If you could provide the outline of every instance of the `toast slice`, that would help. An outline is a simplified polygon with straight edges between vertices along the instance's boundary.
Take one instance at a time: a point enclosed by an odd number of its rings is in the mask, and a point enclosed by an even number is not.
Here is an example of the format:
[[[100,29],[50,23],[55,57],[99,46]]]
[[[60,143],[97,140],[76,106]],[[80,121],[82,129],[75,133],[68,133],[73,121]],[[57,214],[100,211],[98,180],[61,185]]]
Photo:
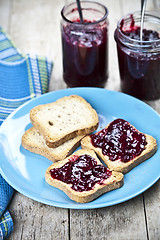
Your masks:
[[[70,95],[72,96],[67,96],[60,99],[55,102],[34,107],[30,112],[30,118],[31,122],[36,129],[42,134],[46,142],[49,147],[55,147],[59,146],[63,143],[79,135],[86,135],[92,132],[97,129],[99,121],[97,113],[85,99],[79,96],[75,95]]]
[[[80,144],[81,139],[85,136],[85,135],[74,137],[76,138],[71,139],[63,144],[56,148],[50,148],[46,145],[43,137],[39,132],[38,130],[33,127],[32,127],[29,129],[23,134],[22,139],[22,146],[26,149],[32,152],[43,156],[54,162],[65,158],[71,154],[73,153],[73,152]]]
[[[58,188],[66,193],[69,197],[71,199],[77,202],[84,203],[92,201],[101,195],[114,189],[120,188],[124,184],[123,178],[123,174],[111,171],[102,164],[97,157],[93,150],[85,149],[80,149],[70,156],[63,160],[53,164],[46,170],[45,177],[46,182],[52,186]],[[94,178],[95,182],[91,182]]]
[[[124,136],[122,130],[118,131],[115,129],[113,129],[115,135],[112,135],[111,132],[112,127],[116,121],[124,120],[122,119],[118,119],[114,121],[113,121],[102,130],[92,135],[86,137],[82,139],[81,144],[82,148],[86,148],[94,150],[101,159],[103,160],[110,170],[112,170],[123,173],[124,174],[128,172],[139,164],[151,157],[156,151],[157,150],[157,146],[156,139],[151,136],[147,134],[144,134],[140,132],[134,127],[129,123],[125,120],[126,127],[126,133],[125,133],[127,137],[124,140]],[[102,142],[103,142],[104,137],[108,141],[105,147],[96,147],[93,141],[93,138],[102,134],[102,139],[101,137],[100,144],[104,146]],[[131,133],[127,133],[127,129],[133,129],[133,132],[137,133],[137,136],[143,136],[142,138],[145,144],[144,143],[145,146],[136,140]],[[138,154],[130,155],[130,153],[136,151],[135,148],[140,153]],[[119,142],[119,137],[123,138],[123,142]],[[113,151],[113,157],[111,154],[110,156],[110,151]],[[122,148],[118,146],[120,146],[125,146]],[[107,133],[103,135],[103,132]],[[138,150],[138,145],[139,147],[140,150]],[[105,150],[108,148],[110,150]],[[131,141],[134,139],[134,142]],[[141,150],[140,148],[141,146],[142,148]]]

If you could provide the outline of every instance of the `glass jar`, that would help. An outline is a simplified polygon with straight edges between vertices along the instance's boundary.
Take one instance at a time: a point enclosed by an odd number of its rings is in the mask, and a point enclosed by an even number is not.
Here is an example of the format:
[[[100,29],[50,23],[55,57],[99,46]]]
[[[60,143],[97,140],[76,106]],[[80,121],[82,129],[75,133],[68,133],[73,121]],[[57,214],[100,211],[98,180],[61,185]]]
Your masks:
[[[81,1],[81,5],[84,23],[80,22],[79,14],[76,3],[72,3],[65,6],[64,7],[61,12],[62,17],[61,24],[62,45],[63,63],[63,76],[64,80],[68,87],[104,87],[108,77],[108,22],[107,15],[108,17],[108,12],[107,8],[99,3],[90,1]]]
[[[150,12],[145,13],[143,33],[144,37],[143,42],[138,39],[133,39],[133,37],[127,36],[127,32],[140,28],[140,24],[141,16],[140,12],[136,12],[123,17],[118,23],[115,32],[114,36],[117,44],[117,48],[118,56],[120,77],[121,81],[121,85],[122,91],[143,100],[154,100],[160,98],[160,35],[160,17]],[[150,39],[151,37],[151,32],[158,35],[159,37],[158,39],[151,39],[145,40],[145,34],[150,34]]]

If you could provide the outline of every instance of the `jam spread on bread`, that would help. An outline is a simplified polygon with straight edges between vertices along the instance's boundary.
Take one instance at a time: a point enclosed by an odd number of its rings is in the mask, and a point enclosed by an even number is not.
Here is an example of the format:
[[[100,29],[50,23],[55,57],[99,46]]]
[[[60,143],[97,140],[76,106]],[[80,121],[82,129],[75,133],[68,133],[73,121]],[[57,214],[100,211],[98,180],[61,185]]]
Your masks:
[[[123,162],[127,162],[131,160],[140,155],[145,148],[146,144],[147,144],[146,139],[144,134],[138,131],[126,121],[122,119],[116,119],[106,128],[95,134],[90,135],[91,138],[91,142],[94,147],[98,147],[102,149],[102,151],[103,155],[107,155],[111,161],[120,160]]]
[[[70,158],[69,161],[59,168],[54,168],[50,170],[51,177],[53,178],[72,185],[71,188],[76,191],[82,192],[84,191],[88,191],[93,189],[95,184],[97,183],[101,185],[105,179],[109,178],[112,174],[113,173],[109,169],[102,165],[98,164],[97,163],[96,159],[86,154],[79,156],[75,155]]]

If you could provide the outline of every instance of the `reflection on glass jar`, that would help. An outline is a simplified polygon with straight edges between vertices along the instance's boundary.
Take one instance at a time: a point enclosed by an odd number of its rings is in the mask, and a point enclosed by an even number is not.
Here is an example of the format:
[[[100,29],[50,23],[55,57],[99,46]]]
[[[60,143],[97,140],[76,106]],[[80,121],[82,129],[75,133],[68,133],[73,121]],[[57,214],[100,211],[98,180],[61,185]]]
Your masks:
[[[115,39],[117,43],[117,48],[119,64],[119,68],[121,81],[121,87],[123,92],[127,93],[136,97],[140,99],[148,100],[152,100],[160,98],[160,34],[160,17],[156,16],[149,12],[145,14],[143,34],[143,38],[140,42],[140,12],[136,12],[121,19],[118,23],[117,28],[115,31]]]
[[[105,6],[95,2],[81,1],[81,4],[84,22],[82,23],[80,22],[79,15],[76,5],[76,3],[72,3],[64,7],[61,12],[62,16],[61,26],[62,40],[63,66],[63,74],[64,80],[68,87],[83,87],[87,86],[92,87],[104,87],[108,77],[108,22],[107,18],[108,12]]]

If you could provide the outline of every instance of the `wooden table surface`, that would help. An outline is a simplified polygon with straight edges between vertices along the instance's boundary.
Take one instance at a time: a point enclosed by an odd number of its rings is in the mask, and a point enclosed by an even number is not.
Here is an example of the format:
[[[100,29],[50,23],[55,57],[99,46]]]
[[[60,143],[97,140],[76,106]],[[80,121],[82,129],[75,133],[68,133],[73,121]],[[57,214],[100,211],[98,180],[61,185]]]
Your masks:
[[[15,191],[14,196],[9,206],[9,210],[13,218],[14,224],[14,230],[9,239],[14,240],[20,239],[25,240],[36,239],[43,240],[70,240],[92,239],[101,240],[115,240],[146,239],[155,240],[160,239],[160,181],[159,181],[142,194],[126,202],[113,206],[100,209],[84,210],[71,210],[45,205],[30,199]],[[50,84],[50,91],[67,88],[62,79],[62,59],[61,48],[60,25],[60,10],[67,1],[63,0],[0,0],[0,25],[8,32],[18,48],[24,53],[32,53],[37,54],[51,58],[54,63],[54,67],[52,77]],[[113,33],[116,27],[117,21],[124,15],[130,12],[135,11],[140,9],[140,0],[101,0],[100,2],[106,5],[109,10],[110,33],[109,44],[109,79],[106,88],[109,89],[119,91],[120,85],[115,42],[113,37]],[[148,102],[156,111],[160,113],[160,100]],[[153,9],[154,5],[152,0],[148,0],[147,5],[147,9]]]

